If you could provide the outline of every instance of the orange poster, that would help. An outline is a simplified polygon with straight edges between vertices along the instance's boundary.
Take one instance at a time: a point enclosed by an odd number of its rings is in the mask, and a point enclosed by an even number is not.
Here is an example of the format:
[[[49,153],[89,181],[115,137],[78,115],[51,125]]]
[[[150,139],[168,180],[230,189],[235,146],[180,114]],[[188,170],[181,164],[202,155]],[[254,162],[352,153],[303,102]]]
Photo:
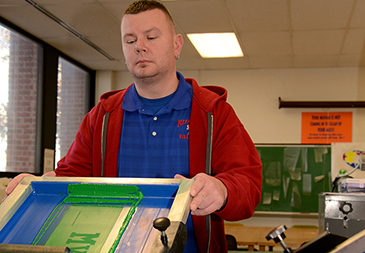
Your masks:
[[[301,144],[327,144],[339,142],[352,142],[352,112],[342,112],[320,113],[310,113],[302,112],[302,131]]]

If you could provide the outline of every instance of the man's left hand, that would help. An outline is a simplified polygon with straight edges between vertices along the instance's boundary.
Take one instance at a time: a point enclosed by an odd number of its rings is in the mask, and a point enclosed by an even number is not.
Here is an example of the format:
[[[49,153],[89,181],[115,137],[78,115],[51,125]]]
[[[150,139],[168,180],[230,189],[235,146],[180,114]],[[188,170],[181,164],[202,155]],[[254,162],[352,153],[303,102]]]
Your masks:
[[[204,173],[199,173],[194,177],[195,181],[191,187],[190,194],[192,196],[192,200],[190,206],[192,216],[193,215],[197,215],[202,216],[210,214],[220,209],[225,205],[227,198],[228,193],[226,188],[224,184],[218,179],[214,177],[208,175]],[[186,178],[178,174],[173,178],[178,179]]]

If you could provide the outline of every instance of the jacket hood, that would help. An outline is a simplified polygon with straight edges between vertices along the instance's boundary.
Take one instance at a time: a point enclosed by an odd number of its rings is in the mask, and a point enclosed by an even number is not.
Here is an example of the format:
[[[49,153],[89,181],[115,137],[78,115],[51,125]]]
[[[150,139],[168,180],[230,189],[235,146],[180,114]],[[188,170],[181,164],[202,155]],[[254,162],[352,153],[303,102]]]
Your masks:
[[[101,95],[100,99],[100,103],[101,103],[105,111],[105,112],[109,112],[115,109],[116,107],[121,106],[122,106],[122,102],[125,94],[127,90],[128,89],[133,85],[131,84],[130,86],[124,89],[111,91],[105,93]]]
[[[196,80],[189,78],[184,79],[193,86],[193,99],[197,99],[196,100],[201,107],[207,112],[211,112],[212,111],[215,104],[221,100],[226,101],[227,99],[227,91],[225,88],[217,86],[199,86],[196,81]]]
[[[192,85],[193,89],[193,99],[196,99],[199,105],[207,112],[212,111],[214,106],[217,102],[221,100],[226,101],[227,97],[227,91],[225,88],[217,86],[199,86],[195,79],[189,78],[185,78],[186,82]],[[105,93],[101,95],[100,100],[105,112],[110,112],[115,108],[122,105],[123,98],[126,92],[133,84],[125,89],[119,90],[110,91]]]

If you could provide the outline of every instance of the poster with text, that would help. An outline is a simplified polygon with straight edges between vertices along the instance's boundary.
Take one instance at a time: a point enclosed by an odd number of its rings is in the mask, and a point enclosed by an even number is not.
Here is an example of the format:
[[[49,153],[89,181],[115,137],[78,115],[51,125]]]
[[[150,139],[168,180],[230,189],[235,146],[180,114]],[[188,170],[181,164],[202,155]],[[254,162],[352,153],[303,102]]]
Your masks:
[[[352,112],[340,112],[320,113],[302,112],[302,133],[301,140],[302,144],[329,144],[339,142],[352,142]]]

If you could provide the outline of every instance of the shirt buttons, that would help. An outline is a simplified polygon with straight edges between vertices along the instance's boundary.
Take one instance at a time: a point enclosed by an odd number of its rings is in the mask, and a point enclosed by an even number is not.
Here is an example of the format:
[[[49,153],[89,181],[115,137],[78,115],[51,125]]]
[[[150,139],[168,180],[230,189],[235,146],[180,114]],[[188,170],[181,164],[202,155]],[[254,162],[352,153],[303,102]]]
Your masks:
[[[156,116],[152,119],[155,121],[157,121],[157,117]]]
[[[154,130],[152,133],[152,136],[156,136],[157,134]]]

